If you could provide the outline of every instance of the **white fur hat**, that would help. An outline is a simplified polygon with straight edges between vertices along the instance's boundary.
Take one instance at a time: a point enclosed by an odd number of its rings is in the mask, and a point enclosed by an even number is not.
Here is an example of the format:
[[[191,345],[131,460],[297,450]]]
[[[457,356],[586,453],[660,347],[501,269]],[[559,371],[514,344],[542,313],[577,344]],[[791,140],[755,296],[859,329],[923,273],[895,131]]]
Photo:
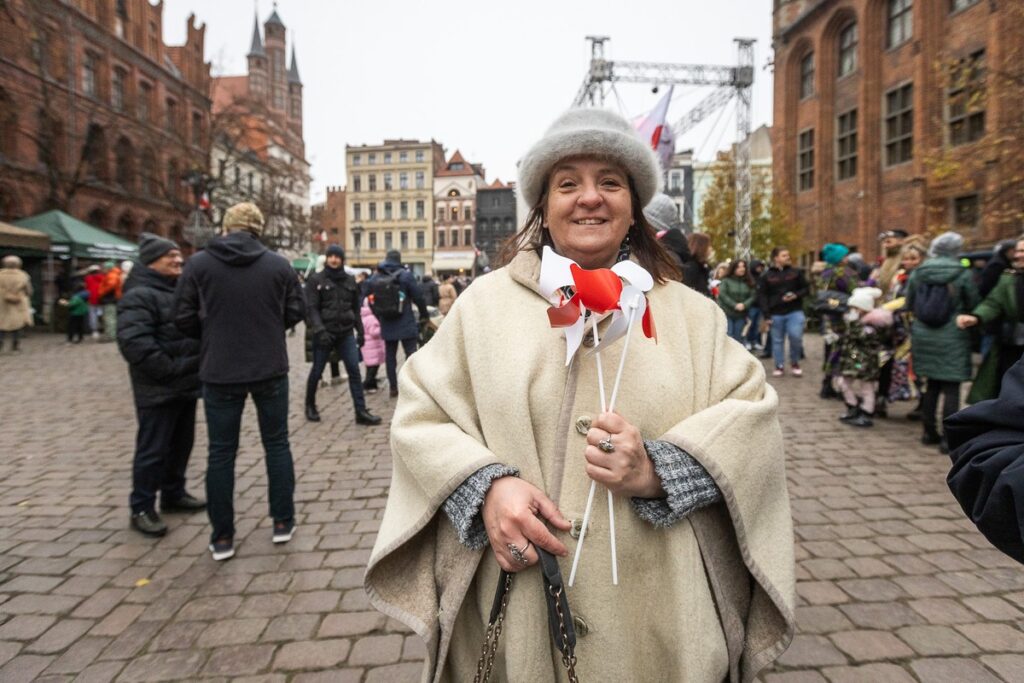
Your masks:
[[[620,163],[632,180],[638,194],[641,206],[646,206],[660,189],[662,182],[662,169],[651,147],[643,142],[631,124],[616,113],[601,109],[575,108],[561,115],[549,128],[541,139],[533,145],[519,163],[519,194],[530,208],[538,202],[548,175],[557,162],[568,157],[590,155],[608,157]]]
[[[852,308],[856,308],[865,311],[872,311],[875,307],[875,301],[882,296],[883,292],[880,289],[872,287],[860,287],[854,289],[848,299],[847,305]]]

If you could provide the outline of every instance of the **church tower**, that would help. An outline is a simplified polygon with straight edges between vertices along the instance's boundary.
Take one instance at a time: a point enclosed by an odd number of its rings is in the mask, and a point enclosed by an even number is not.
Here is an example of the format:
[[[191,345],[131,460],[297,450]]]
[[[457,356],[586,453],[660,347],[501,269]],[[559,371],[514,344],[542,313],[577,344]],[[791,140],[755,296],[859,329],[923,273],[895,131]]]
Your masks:
[[[297,64],[294,41],[293,41],[290,67],[288,73],[289,110],[288,115],[289,124],[301,139],[302,136],[302,83],[299,74]]]
[[[252,97],[266,104],[268,96],[268,65],[267,54],[262,43],[258,22],[258,17],[254,16],[254,24],[250,50],[247,56],[249,91]]]
[[[286,56],[286,29],[276,10],[276,4],[275,9],[264,25],[265,49],[269,64],[269,94],[268,105],[272,111],[287,114],[287,99],[288,87],[285,62]]]

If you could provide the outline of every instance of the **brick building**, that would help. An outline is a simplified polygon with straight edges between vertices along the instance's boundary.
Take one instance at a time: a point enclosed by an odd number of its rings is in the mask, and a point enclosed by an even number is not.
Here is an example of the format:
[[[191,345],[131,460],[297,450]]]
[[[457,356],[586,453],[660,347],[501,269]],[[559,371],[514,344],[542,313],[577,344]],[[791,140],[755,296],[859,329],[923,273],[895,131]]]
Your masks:
[[[774,187],[805,230],[807,250],[835,240],[858,245],[869,255],[877,255],[877,233],[896,228],[918,233],[955,229],[963,233],[969,246],[984,246],[1021,231],[1021,128],[1020,115],[1024,4],[974,0],[775,0],[774,17],[775,80],[773,153]]]
[[[473,274],[476,262],[476,247],[475,222],[477,190],[485,185],[485,169],[479,164],[473,164],[466,161],[457,149],[451,159],[434,173],[434,210],[435,214],[434,233],[434,252],[432,270],[435,275],[460,274]]]
[[[346,191],[343,187],[329,186],[326,189],[326,197],[325,201],[312,206],[310,223],[311,229],[310,239],[314,250],[318,253],[324,253],[328,245],[333,244],[345,245],[347,241]]]
[[[194,25],[194,16],[189,18],[184,46],[165,46],[162,37],[162,5],[145,0],[11,0],[0,4],[0,220],[11,220],[56,207],[78,218],[133,240],[143,229],[184,241],[183,224],[195,202],[187,178],[207,168],[210,112],[209,67],[203,56],[205,27]]]

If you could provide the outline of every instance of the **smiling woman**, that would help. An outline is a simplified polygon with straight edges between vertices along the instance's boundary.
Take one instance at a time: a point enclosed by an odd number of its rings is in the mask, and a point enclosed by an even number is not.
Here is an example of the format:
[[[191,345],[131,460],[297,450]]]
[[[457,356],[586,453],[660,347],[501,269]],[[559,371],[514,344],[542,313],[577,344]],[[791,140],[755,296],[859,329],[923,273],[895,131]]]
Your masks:
[[[506,245],[506,266],[478,279],[456,300],[432,341],[405,363],[391,434],[394,468],[389,498],[366,576],[366,588],[375,607],[412,627],[427,643],[426,681],[482,680],[541,681],[561,680],[563,664],[584,680],[749,680],[785,650],[793,635],[794,575],[792,533],[776,398],[759,362],[726,335],[726,320],[718,305],[672,279],[676,269],[641,212],[657,191],[662,173],[654,154],[622,117],[601,110],[573,110],[559,118],[521,160],[519,190],[532,209],[525,227]],[[588,270],[607,269],[627,259],[639,263],[654,279],[647,299],[658,320],[658,343],[635,343],[630,352],[614,412],[602,412],[595,354],[566,354],[566,338],[548,322],[549,301],[540,289],[541,249],[546,246]],[[565,615],[542,598],[542,548],[545,580],[558,584],[558,560],[579,547],[587,498],[592,481],[611,491],[618,551],[618,585],[612,585],[608,555],[588,551],[567,594],[575,619],[562,624],[577,639],[574,656],[548,634],[549,610]],[[489,661],[478,662],[500,571],[521,575],[501,616],[501,638]],[[587,527],[588,548],[608,548],[614,531],[596,516]],[[620,357],[629,335],[606,346],[608,357]],[[594,313],[595,330],[607,330],[611,320]]]

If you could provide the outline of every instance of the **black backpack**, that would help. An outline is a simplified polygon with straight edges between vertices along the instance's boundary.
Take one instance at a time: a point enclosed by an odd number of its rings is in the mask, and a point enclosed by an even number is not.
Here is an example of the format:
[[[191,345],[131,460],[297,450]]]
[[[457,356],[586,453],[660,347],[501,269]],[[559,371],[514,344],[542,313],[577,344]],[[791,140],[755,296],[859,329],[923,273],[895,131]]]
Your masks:
[[[916,319],[929,327],[936,328],[945,326],[956,312],[956,291],[953,284],[924,283],[916,289],[913,307],[913,313]]]
[[[396,271],[392,274],[379,277],[373,282],[371,290],[373,297],[372,308],[374,313],[382,319],[393,320],[402,316],[402,294],[399,279],[401,271]]]

